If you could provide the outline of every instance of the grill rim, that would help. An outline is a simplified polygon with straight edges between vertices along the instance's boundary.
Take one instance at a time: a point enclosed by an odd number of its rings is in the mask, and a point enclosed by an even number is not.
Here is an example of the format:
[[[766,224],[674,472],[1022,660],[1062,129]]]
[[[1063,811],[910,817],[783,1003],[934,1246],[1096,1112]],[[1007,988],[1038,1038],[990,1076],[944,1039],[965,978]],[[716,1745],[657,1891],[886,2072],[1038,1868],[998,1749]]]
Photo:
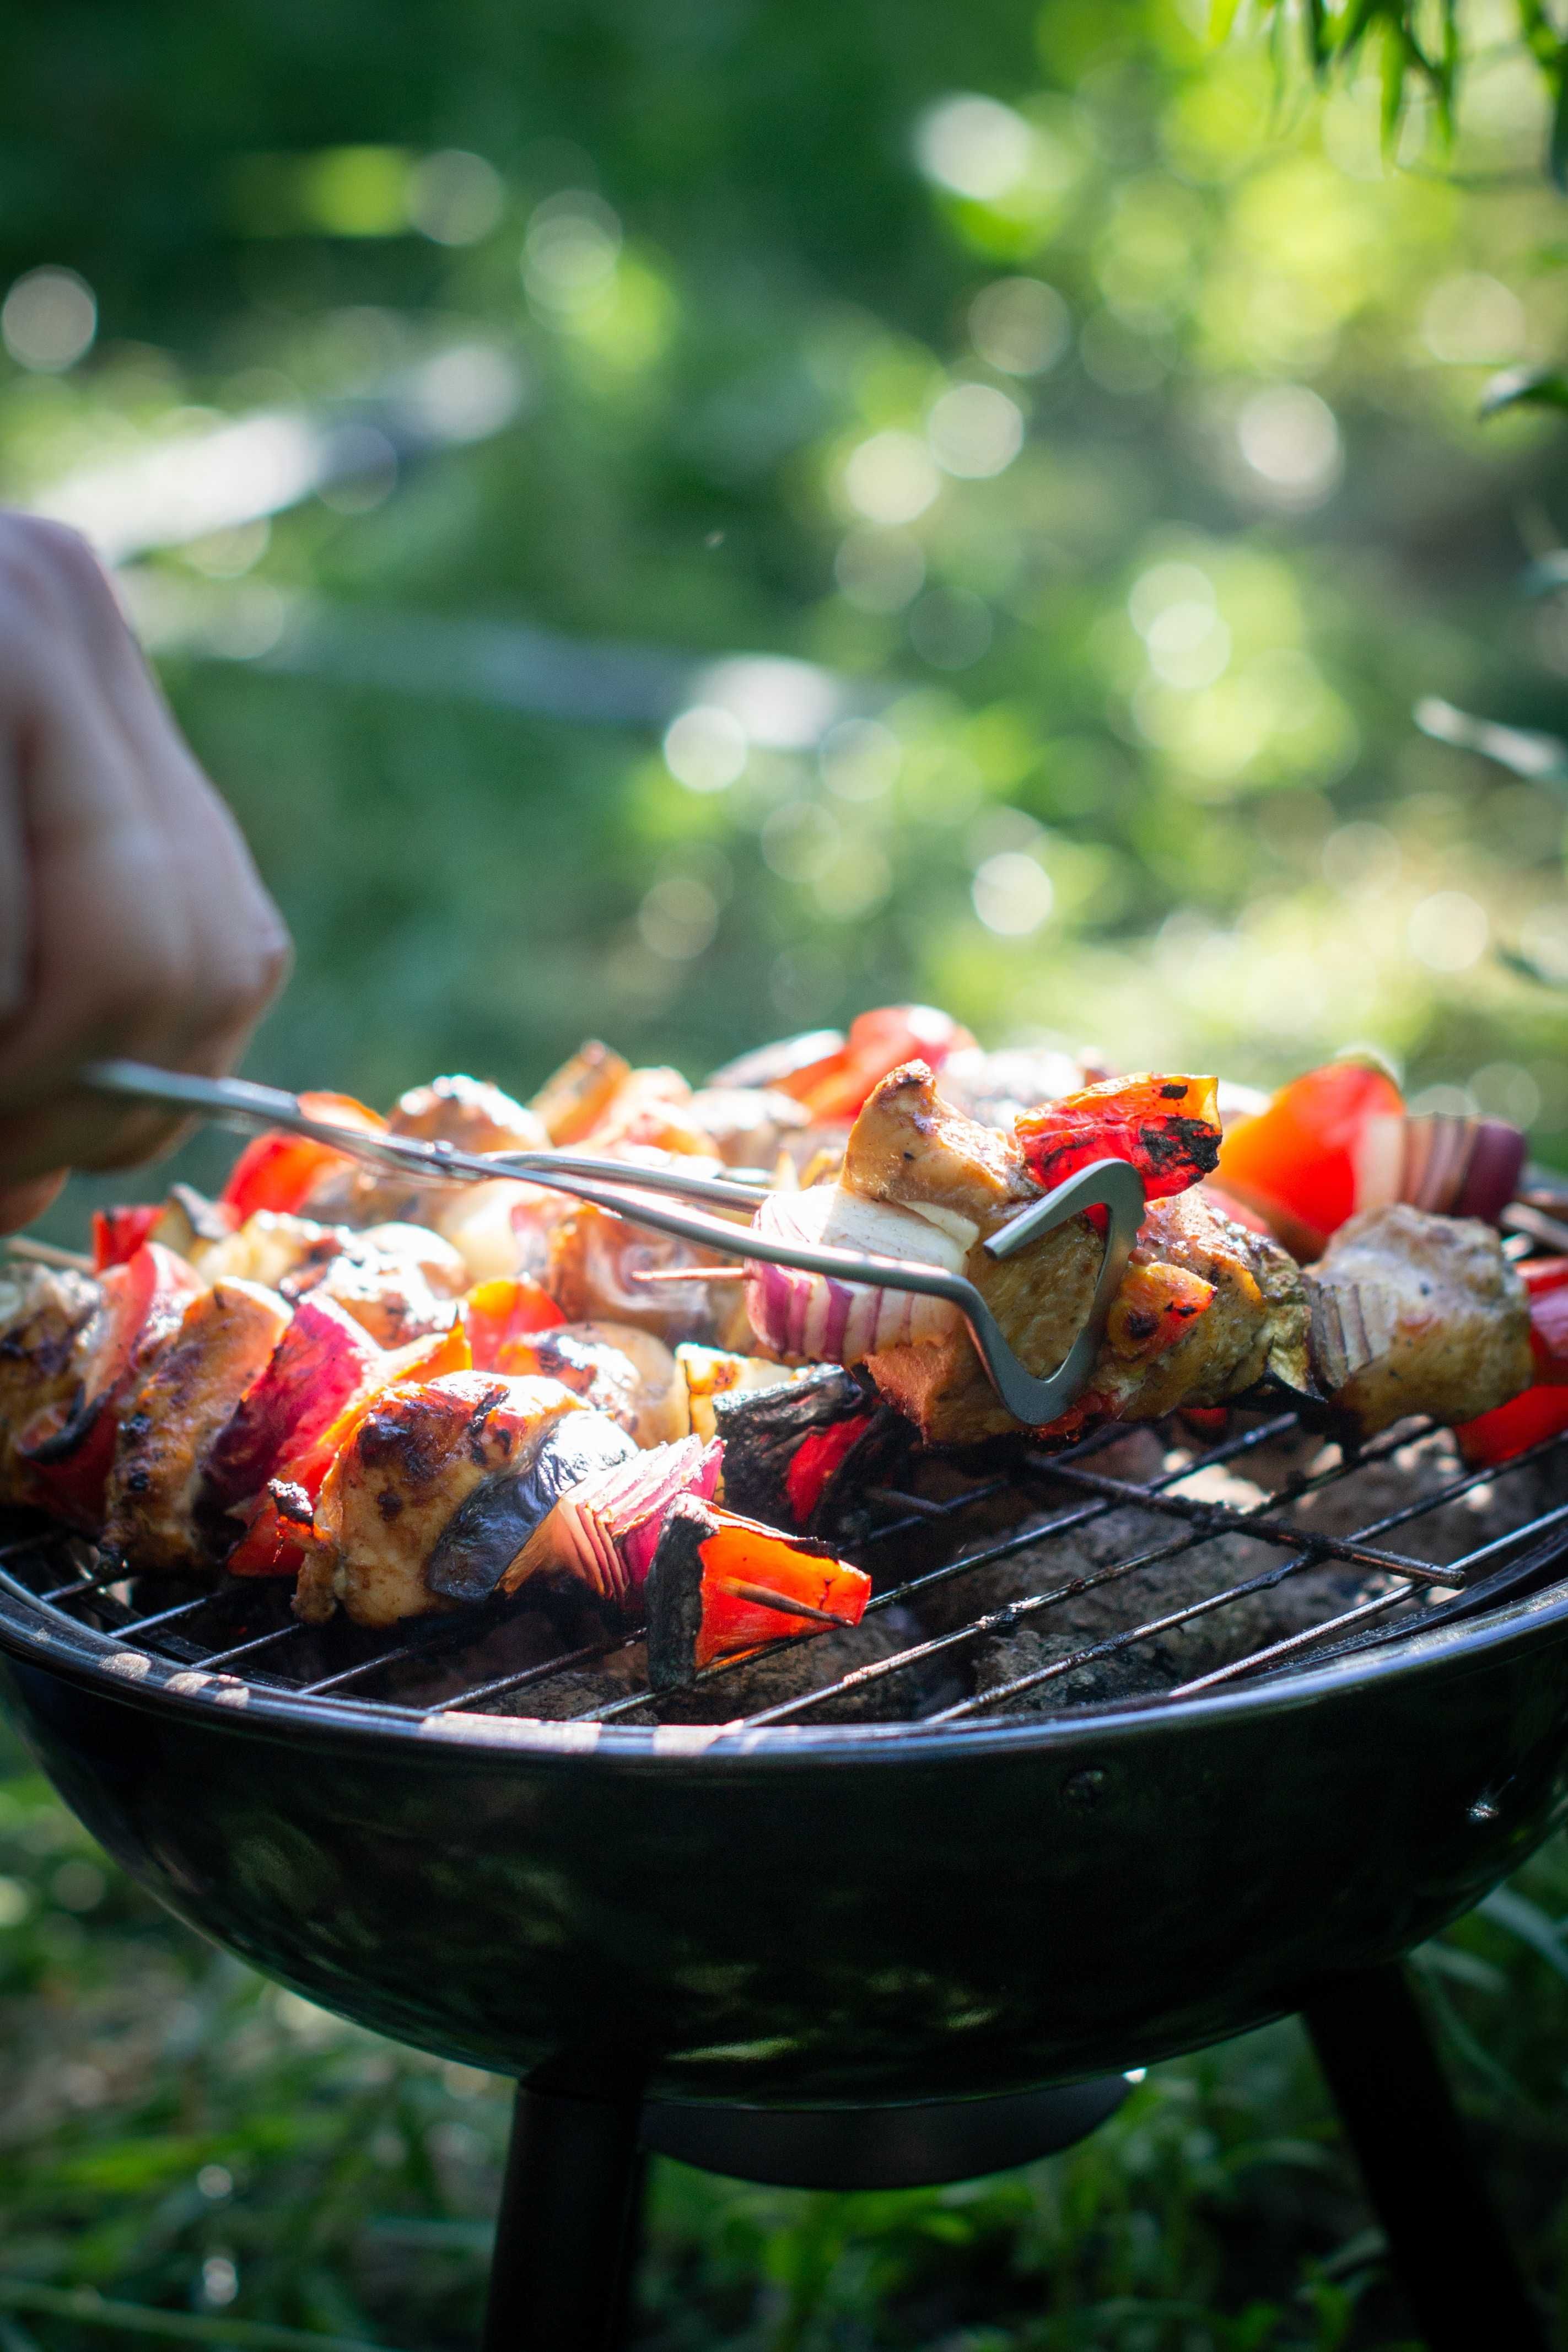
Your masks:
[[[434,1760],[443,1751],[582,1765],[593,1760],[653,1769],[700,1763],[706,1770],[803,1766],[835,1760],[929,1765],[939,1759],[1051,1751],[1123,1742],[1167,1727],[1233,1724],[1319,1704],[1394,1677],[1456,1671],[1568,1632],[1568,1575],[1542,1591],[1500,1605],[1471,1620],[1412,1632],[1395,1643],[1182,1698],[1134,1698],[1031,1717],[936,1727],[919,1721],[732,1728],[723,1724],[634,1726],[478,1714],[402,1715],[386,1704],[298,1697],[283,1686],[251,1683],[120,1643],[0,1583],[0,1654],[157,1716],[168,1712],[266,1738],[283,1730],[362,1756],[378,1747],[423,1748]]]

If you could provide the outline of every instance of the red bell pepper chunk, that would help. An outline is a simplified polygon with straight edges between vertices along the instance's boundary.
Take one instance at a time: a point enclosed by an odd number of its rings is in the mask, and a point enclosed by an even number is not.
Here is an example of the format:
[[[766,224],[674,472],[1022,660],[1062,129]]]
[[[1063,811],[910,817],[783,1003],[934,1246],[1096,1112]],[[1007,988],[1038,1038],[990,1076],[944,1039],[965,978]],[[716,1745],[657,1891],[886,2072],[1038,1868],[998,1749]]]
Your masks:
[[[1568,1385],[1536,1383],[1509,1402],[1456,1428],[1455,1434],[1463,1458],[1471,1467],[1498,1466],[1542,1442],[1568,1429]]]
[[[92,1250],[95,1273],[102,1274],[110,1268],[126,1263],[143,1246],[162,1213],[160,1203],[115,1207],[92,1213]]]
[[[298,1214],[324,1176],[353,1165],[351,1157],[313,1139],[272,1129],[255,1138],[237,1157],[219,1200],[234,1211],[239,1223],[259,1211]],[[328,1093],[307,1093],[298,1097],[302,1110],[319,1121],[368,1133],[384,1132],[386,1120],[349,1097]]]
[[[717,1530],[700,1545],[702,1570],[702,1624],[695,1640],[694,1664],[699,1669],[715,1659],[804,1631],[821,1622],[770,1607],[758,1595],[772,1592],[851,1625],[860,1622],[871,1592],[870,1576],[841,1560],[813,1556],[788,1538],[748,1521],[715,1511]]]
[[[560,1324],[566,1319],[560,1307],[540,1286],[527,1277],[498,1277],[479,1283],[469,1291],[462,1302],[462,1318],[472,1350],[472,1368],[510,1373],[526,1373],[533,1369],[528,1337]]]
[[[802,1528],[808,1524],[828,1484],[861,1436],[871,1425],[873,1416],[870,1412],[852,1416],[807,1434],[790,1460],[784,1482],[793,1517]]]
[[[287,1454],[300,1454],[319,1438],[385,1360],[385,1353],[356,1320],[333,1300],[307,1296],[299,1301],[266,1370],[254,1381],[210,1451],[205,1477],[214,1501],[225,1507],[259,1493]]]
[[[1140,1172],[1148,1199],[1183,1192],[1216,1166],[1221,1142],[1215,1078],[1155,1074],[1112,1079],[1061,1098],[1018,1119],[1016,1132],[1031,1173],[1041,1185],[1051,1189],[1096,1160],[1124,1160]]]
[[[1523,1261],[1517,1268],[1529,1296],[1530,1338],[1538,1384],[1568,1384],[1568,1256]]]
[[[286,1446],[270,1475],[268,1486],[245,1533],[225,1564],[231,1575],[283,1576],[297,1574],[306,1557],[301,1519],[291,1517],[286,1505],[308,1509],[319,1497],[328,1472],[381,1393],[395,1381],[429,1380],[474,1368],[467,1335],[459,1318],[447,1330],[395,1351],[378,1351],[364,1382],[313,1435]],[[280,1505],[277,1489],[285,1490],[285,1505]]]
[[[942,1011],[919,1004],[876,1008],[855,1018],[841,1048],[775,1081],[778,1087],[802,1103],[814,1120],[853,1120],[880,1080],[905,1062],[921,1059],[936,1071],[953,1051],[974,1043],[971,1034]]]
[[[125,1262],[110,1267],[99,1278],[101,1303],[80,1394],[68,1408],[52,1407],[36,1417],[17,1436],[16,1450],[28,1462],[43,1507],[93,1533],[101,1525],[107,1478],[113,1458],[120,1408],[156,1346],[177,1328],[188,1302],[202,1287],[193,1269],[174,1253],[157,1244],[145,1244]]]
[[[1225,1135],[1218,1155],[1219,1185],[1266,1216],[1283,1240],[1305,1258],[1319,1255],[1329,1236],[1355,1212],[1358,1186],[1358,1150],[1371,1121],[1404,1113],[1403,1097],[1392,1078],[1376,1065],[1346,1059],[1311,1071],[1281,1089],[1263,1111],[1237,1124]]]

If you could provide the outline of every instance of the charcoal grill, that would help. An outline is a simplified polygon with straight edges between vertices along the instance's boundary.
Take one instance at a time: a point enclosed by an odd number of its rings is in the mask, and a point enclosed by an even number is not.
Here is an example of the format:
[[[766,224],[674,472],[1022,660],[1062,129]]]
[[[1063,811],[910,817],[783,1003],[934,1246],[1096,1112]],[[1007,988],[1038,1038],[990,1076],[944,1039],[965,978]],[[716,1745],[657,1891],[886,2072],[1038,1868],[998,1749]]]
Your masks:
[[[603,1636],[496,1665],[507,1611],[465,1612],[390,1636],[298,1625],[277,1587],[233,1580],[215,1593],[152,1583],[42,1520],[16,1519],[0,1545],[0,1676],[28,1740],[62,1794],[110,1852],[181,1916],[281,1982],[373,2029],[522,2081],[486,2345],[583,2347],[612,2342],[639,2141],[751,2177],[853,2183],[962,2176],[1064,2144],[1115,2105],[1126,2070],[1304,2009],[1433,2346],[1540,2340],[1396,1963],[1513,1869],[1568,1810],[1568,1500],[1541,1507],[1543,1468],[1568,1496],[1568,1441],[1550,1441],[1500,1472],[1460,1473],[1343,1534],[1305,1533],[1291,1507],[1411,1441],[1409,1425],[1241,1510],[1190,1490],[1288,1434],[1291,1415],[1237,1414],[1221,1441],[1187,1453],[1150,1481],[1116,1476],[1100,1444],[1027,1455],[946,1496],[878,1489],[859,1559],[878,1579],[873,1612],[903,1609],[1038,1546],[1039,1590],[731,1722],[675,1722],[642,1682],[569,1720],[530,1719],[552,1679],[604,1652]],[[933,1685],[979,1643],[1240,1530],[1273,1551],[1265,1570],[979,1693]],[[1380,1590],[1302,1633],[1229,1656],[1174,1688],[1103,1704],[1071,1703],[1082,1667],[1242,1603],[1328,1560],[1381,1576]],[[1422,1554],[1420,1522],[1487,1478],[1521,1499],[1506,1531],[1445,1566]],[[1166,1531],[1084,1573],[1050,1577],[1051,1545],[1133,1503]],[[905,1722],[822,1722],[848,1696],[904,1678],[927,1712]],[[729,1661],[701,1678],[719,1714]]]

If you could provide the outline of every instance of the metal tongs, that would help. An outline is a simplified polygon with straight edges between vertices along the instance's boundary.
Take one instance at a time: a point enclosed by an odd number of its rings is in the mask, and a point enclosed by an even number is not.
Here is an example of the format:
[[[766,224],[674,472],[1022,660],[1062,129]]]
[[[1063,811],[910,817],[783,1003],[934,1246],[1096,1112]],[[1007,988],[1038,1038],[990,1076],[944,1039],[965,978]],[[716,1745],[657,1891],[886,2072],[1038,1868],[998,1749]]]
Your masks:
[[[235,1079],[212,1079],[122,1059],[88,1065],[78,1076],[91,1089],[201,1115],[240,1129],[283,1129],[371,1164],[420,1180],[446,1183],[515,1179],[553,1189],[617,1213],[632,1223],[742,1260],[765,1262],[863,1286],[917,1293],[946,1300],[960,1310],[998,1400],[1024,1425],[1038,1428],[1058,1418],[1079,1398],[1095,1361],[1109,1312],[1145,1213],[1143,1180],[1127,1162],[1107,1158],[1085,1167],[1020,1213],[983,1242],[988,1255],[1004,1260],[1079,1213],[1098,1206],[1107,1213],[1104,1251],[1089,1314],[1061,1364],[1049,1377],[1037,1377],[1020,1362],[974,1284],[936,1265],[821,1245],[781,1242],[716,1216],[664,1205],[650,1194],[706,1202],[729,1212],[754,1213],[768,1196],[768,1188],[740,1174],[707,1177],[557,1150],[471,1155],[443,1143],[347,1129],[311,1117],[293,1094]]]

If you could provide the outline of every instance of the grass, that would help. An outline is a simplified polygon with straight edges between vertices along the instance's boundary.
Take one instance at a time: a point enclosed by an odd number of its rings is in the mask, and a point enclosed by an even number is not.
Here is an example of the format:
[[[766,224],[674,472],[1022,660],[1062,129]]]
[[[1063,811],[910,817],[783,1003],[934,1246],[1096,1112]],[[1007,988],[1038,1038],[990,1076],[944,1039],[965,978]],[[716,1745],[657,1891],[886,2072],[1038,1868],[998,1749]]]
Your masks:
[[[0,1790],[0,2352],[104,2352],[117,2336],[267,2352],[440,2352],[475,2341],[507,2118],[508,2085],[383,2042],[268,1985],[167,1916],[104,1859],[18,1752],[7,1748]],[[1152,2071],[1114,2120],[1077,2148],[1014,2174],[935,2189],[839,2196],[759,2189],[654,2164],[634,2343],[638,2352],[1387,2352],[1414,2341],[1303,2034],[1292,2021]],[[1416,1964],[1488,2168],[1531,2271],[1568,2344],[1568,2310],[1558,2286],[1568,2220],[1568,1843],[1560,1838]]]

